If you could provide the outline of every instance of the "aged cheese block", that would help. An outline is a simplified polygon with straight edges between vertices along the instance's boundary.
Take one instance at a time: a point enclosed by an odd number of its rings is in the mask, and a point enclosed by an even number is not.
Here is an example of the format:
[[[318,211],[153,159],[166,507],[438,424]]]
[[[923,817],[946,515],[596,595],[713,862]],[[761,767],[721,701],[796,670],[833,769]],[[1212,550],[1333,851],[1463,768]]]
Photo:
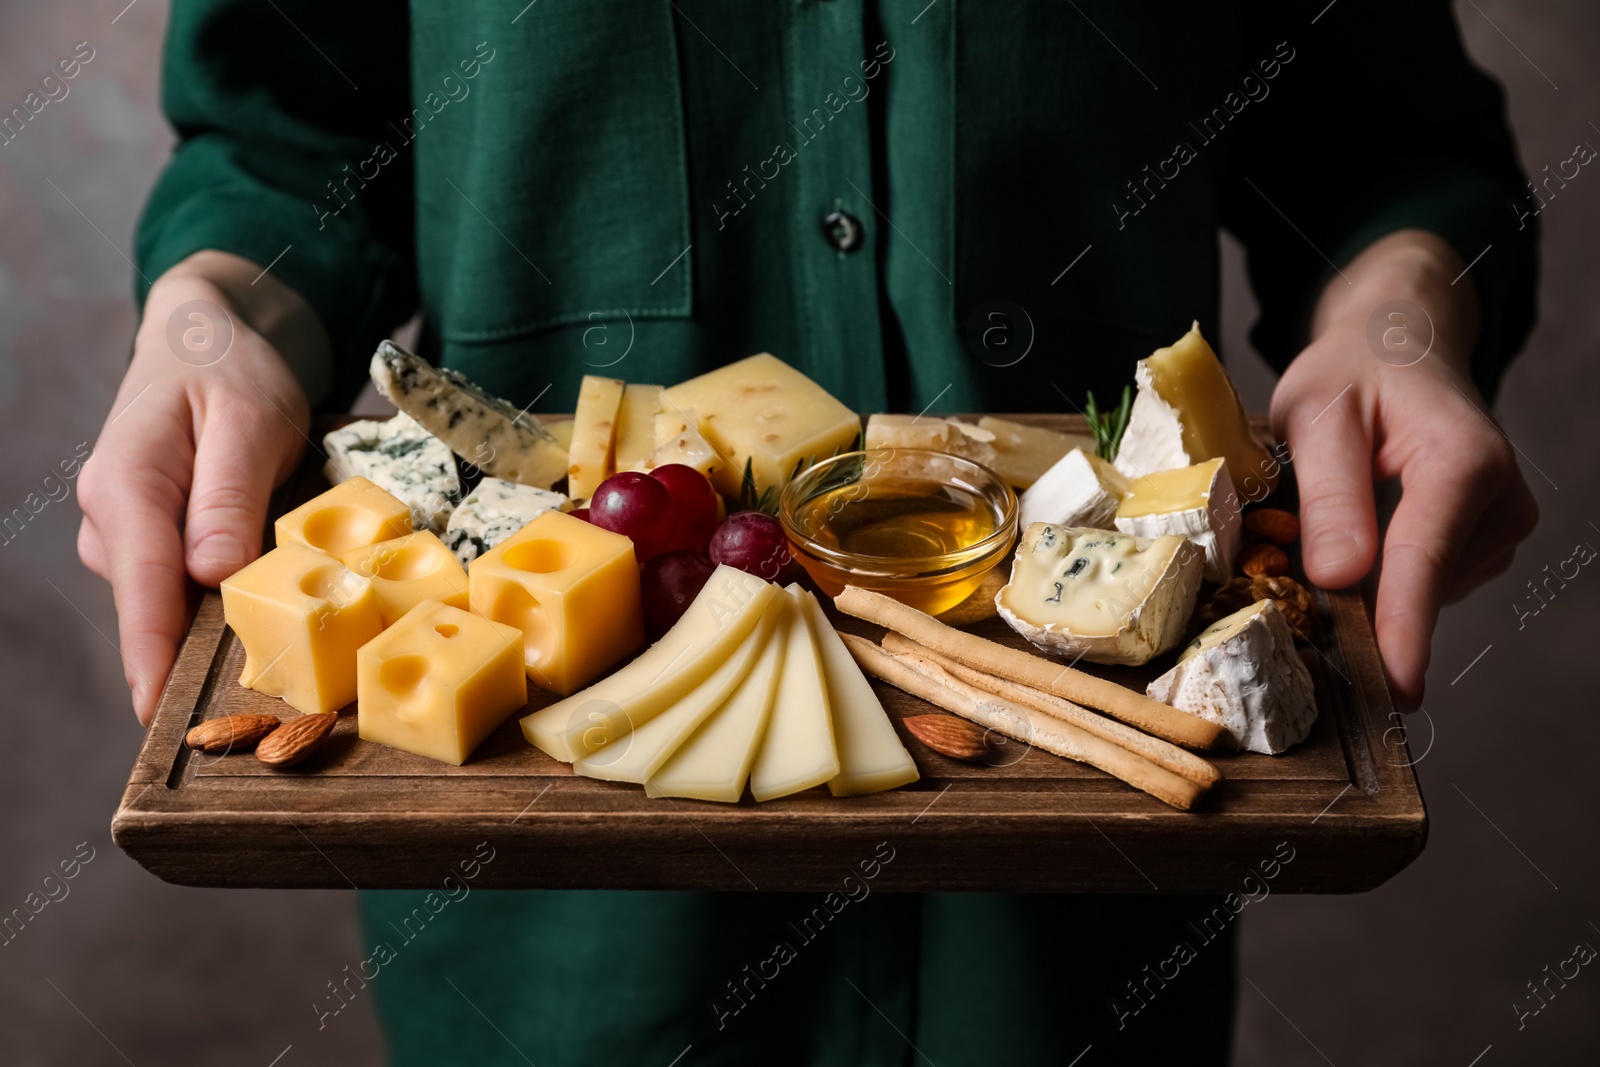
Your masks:
[[[683,464],[691,467],[715,482],[721,469],[727,465],[724,459],[700,432],[697,415],[693,409],[684,410],[668,409],[657,413],[655,423],[655,435],[656,447],[640,469],[647,471],[670,464]]]
[[[522,661],[520,634],[514,629],[437,601],[422,600],[380,635],[364,644],[356,654],[359,736],[459,767],[482,741],[527,702],[527,680]]]
[[[804,375],[773,356],[763,352],[668,388],[665,392],[666,405],[680,410],[695,409],[703,436],[728,462],[717,474],[719,491],[737,497],[748,460],[757,488],[782,487],[800,467],[850,449],[861,431],[858,416]]]
[[[342,555],[340,560],[354,572],[371,580],[380,608],[385,626],[389,626],[423,600],[434,600],[464,610],[468,607],[468,577],[460,562],[436,535],[427,531],[420,531],[403,537],[352,550]]]
[[[995,596],[998,613],[1013,629],[1041,649],[1099,663],[1137,665],[1178,644],[1196,602],[1204,565],[1204,554],[1183,536],[1171,535],[1146,540],[1116,531],[1061,527],[1037,522],[1026,529],[1016,552],[1009,582]]]
[[[1237,555],[1242,526],[1241,511],[1225,459],[1218,457],[1195,465],[1154,473],[1131,481],[1115,514],[1116,529],[1146,538],[1175,533],[1188,538],[1206,551],[1205,577],[1219,584],[1232,577],[1232,559]]]
[[[448,446],[403,412],[386,421],[358,421],[330,432],[322,440],[327,459],[323,470],[330,484],[336,485],[354,476],[363,476],[409,506],[414,528],[442,534],[452,510],[462,497],[454,456]]]
[[[1293,631],[1272,600],[1262,600],[1215,623],[1194,640],[1171,669],[1149,684],[1146,695],[1224,727],[1241,749],[1266,754],[1279,754],[1308,736],[1317,714],[1312,677],[1295,648]]]
[[[1024,528],[1038,521],[1060,526],[1103,528],[1111,526],[1123,497],[1128,490],[1129,480],[1111,464],[1101,458],[1090,449],[1073,448],[1045,472],[1019,498],[1019,522]]]
[[[863,434],[863,446],[868,449],[891,448],[926,449],[954,454],[992,467],[998,454],[993,446],[994,434],[978,425],[949,418],[895,414],[874,414],[869,416]]]
[[[280,517],[273,523],[277,544],[298,543],[338,557],[355,549],[400,537],[412,532],[412,513],[406,504],[364,477],[356,476],[346,480]]]
[[[1066,454],[1077,447],[1092,455],[1097,447],[1091,436],[1064,433],[1044,428],[1027,425],[992,416],[984,416],[978,420],[978,427],[993,435],[991,443],[996,455],[990,466],[1010,484],[1019,489],[1028,489]]]
[[[825,783],[839,775],[840,763],[835,744],[832,716],[816,634],[804,607],[805,591],[793,583],[784,590],[795,605],[778,690],[763,742],[750,773],[750,791],[758,802],[790,795]]]
[[[569,448],[568,495],[576,500],[587,500],[598,486],[614,469],[614,452],[619,411],[626,386],[621,380],[597,376],[585,375],[581,382]]]
[[[451,512],[443,538],[444,543],[464,566],[521,529],[535,518],[548,511],[571,511],[571,502],[564,494],[487,477]]]
[[[302,713],[334,712],[356,698],[356,651],[384,629],[380,606],[371,581],[354,573],[336,559],[299,543],[288,541],[257,559],[220,583],[225,620],[237,635],[247,657],[239,684],[282,699]]]
[[[469,574],[471,611],[521,630],[527,674],[538,687],[562,695],[569,695],[639,647],[644,640],[638,565],[631,540],[558,511],[547,511],[472,563]]]

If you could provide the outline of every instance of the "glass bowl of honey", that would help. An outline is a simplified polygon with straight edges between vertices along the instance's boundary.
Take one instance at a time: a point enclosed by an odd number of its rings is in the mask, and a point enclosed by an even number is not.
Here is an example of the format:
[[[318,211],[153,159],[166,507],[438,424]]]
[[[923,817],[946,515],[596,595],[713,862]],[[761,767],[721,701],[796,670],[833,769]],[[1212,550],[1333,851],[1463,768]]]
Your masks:
[[[967,598],[993,567],[1007,558],[1017,538],[1018,501],[1010,486],[989,468],[956,455],[925,449],[881,448],[842,454],[811,466],[786,485],[780,497],[779,516],[796,558],[825,593],[835,597],[847,583],[877,591],[930,614],[942,613]]]

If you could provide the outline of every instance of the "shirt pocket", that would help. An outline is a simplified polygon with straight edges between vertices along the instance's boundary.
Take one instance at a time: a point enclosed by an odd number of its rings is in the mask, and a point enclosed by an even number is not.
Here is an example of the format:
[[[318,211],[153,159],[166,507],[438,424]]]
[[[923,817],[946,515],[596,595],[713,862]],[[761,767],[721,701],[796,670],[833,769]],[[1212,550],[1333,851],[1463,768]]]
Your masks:
[[[669,5],[611,5],[546,1],[508,26],[502,5],[474,3],[413,9],[412,94],[421,101],[448,75],[463,85],[467,59],[477,63],[469,92],[450,102],[417,137],[417,272],[427,313],[446,342],[494,342],[562,325],[639,318],[687,318],[692,310],[692,268],[685,129],[676,37]]]

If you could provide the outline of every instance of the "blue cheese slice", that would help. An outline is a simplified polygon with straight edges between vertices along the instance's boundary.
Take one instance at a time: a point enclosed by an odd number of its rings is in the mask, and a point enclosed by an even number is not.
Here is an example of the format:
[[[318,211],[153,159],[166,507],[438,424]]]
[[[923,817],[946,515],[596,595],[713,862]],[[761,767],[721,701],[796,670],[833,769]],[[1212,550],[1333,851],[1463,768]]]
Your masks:
[[[1178,644],[1195,605],[1202,577],[1204,555],[1184,537],[1171,535],[1148,539],[1113,531],[1035,523],[1026,528],[1013,561],[1010,579],[994,598],[1000,616],[1018,633],[1042,650],[1099,663],[1137,665]]]
[[[468,462],[488,475],[530,486],[548,488],[567,475],[568,451],[534,416],[519,410],[504,399],[489,394],[452,370],[437,368],[388,341],[382,341],[372,359],[369,374],[379,392]]]
[[[1224,727],[1241,750],[1278,755],[1307,737],[1317,715],[1312,677],[1295,647],[1293,631],[1273,600],[1262,600],[1215,623],[1194,640],[1171,669],[1149,684],[1146,695]]]
[[[327,459],[323,470],[330,484],[336,485],[360,475],[409,505],[414,529],[441,533],[462,495],[454,458],[449,447],[403,412],[386,421],[362,420],[325,434],[322,442]]]
[[[564,495],[547,490],[487,477],[458,505],[450,516],[442,539],[464,566],[516,532],[539,515],[552,510],[571,511],[571,501]]]

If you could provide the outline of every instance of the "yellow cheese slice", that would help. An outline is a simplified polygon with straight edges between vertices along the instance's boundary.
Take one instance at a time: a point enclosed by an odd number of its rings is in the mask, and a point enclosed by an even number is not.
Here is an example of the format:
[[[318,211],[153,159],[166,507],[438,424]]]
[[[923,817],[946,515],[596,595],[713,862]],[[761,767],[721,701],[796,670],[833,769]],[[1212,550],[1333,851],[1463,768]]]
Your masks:
[[[575,425],[574,420],[569,419],[558,422],[544,422],[544,428],[561,448],[569,449],[573,436]]]
[[[656,417],[661,407],[662,387],[655,385],[630,384],[625,387],[617,414],[613,464],[609,473],[642,469],[655,448]]]
[[[733,803],[740,801],[753,763],[764,736],[776,695],[793,615],[793,601],[784,596],[774,600],[768,614],[778,616],[758,659],[735,691],[644,784],[647,796],[669,796]]]
[[[612,472],[617,419],[625,387],[621,380],[587,375],[582,379],[568,452],[568,496],[575,500],[587,500],[602,481]]]
[[[750,774],[750,789],[756,800],[763,801],[793,794],[827,782],[839,774],[840,762],[835,746],[832,717],[816,635],[804,607],[805,591],[793,583],[784,590],[797,607],[788,637],[779,686],[765,737]]]
[[[749,634],[780,590],[759,578],[720,564],[678,622],[657,642],[631,662],[587,688],[521,719],[526,739],[557,760],[567,763],[644,724],[687,694],[721,664]]]

